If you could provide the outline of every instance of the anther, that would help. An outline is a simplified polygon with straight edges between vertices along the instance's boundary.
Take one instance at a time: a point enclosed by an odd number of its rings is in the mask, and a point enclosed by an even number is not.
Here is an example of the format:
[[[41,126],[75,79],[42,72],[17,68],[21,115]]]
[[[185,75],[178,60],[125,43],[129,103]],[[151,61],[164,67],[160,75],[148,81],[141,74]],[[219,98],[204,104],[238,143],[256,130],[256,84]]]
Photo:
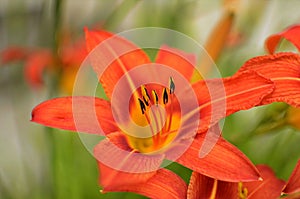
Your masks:
[[[149,102],[146,100],[144,96],[143,95],[143,100],[147,107],[148,105],[149,107]]]
[[[142,113],[143,115],[145,113],[146,109],[146,107],[143,101],[139,98],[138,99]]]
[[[152,90],[152,97],[153,95],[154,104],[158,105],[158,96],[155,90]]]
[[[163,91],[163,103],[166,104],[168,103],[168,94],[166,88],[164,88]]]
[[[141,87],[141,91],[143,99],[143,100],[148,107],[149,105],[149,103],[150,97],[145,86],[143,84]]]
[[[170,88],[170,94],[173,94],[175,90],[175,85],[172,77],[170,77],[169,90]]]

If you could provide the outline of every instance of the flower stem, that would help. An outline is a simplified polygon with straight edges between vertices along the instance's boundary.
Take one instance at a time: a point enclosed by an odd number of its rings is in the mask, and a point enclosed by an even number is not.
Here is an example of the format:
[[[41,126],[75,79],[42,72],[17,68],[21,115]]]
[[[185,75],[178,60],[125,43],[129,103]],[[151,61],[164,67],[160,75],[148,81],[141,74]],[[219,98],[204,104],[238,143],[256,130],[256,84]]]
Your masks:
[[[49,181],[51,185],[50,190],[49,190],[51,197],[49,198],[58,198],[57,188],[58,180],[57,176],[58,172],[57,170],[59,162],[57,158],[57,146],[55,130],[53,128],[45,127],[45,131],[47,136],[50,160],[52,164],[50,166],[49,177]],[[57,54],[59,46],[59,36],[61,21],[60,23],[61,15],[61,10],[62,0],[56,0],[54,1],[53,10],[53,36],[54,40],[52,48],[55,59],[56,60],[58,60],[58,54]],[[58,84],[58,76],[53,76],[53,78],[50,83],[48,97],[49,99],[55,96],[56,96],[57,92]],[[55,60],[55,64],[57,64]]]
[[[108,16],[104,24],[103,25],[104,29],[115,29],[118,25],[126,16],[132,9],[140,0],[124,0],[120,5],[116,7],[112,13]]]

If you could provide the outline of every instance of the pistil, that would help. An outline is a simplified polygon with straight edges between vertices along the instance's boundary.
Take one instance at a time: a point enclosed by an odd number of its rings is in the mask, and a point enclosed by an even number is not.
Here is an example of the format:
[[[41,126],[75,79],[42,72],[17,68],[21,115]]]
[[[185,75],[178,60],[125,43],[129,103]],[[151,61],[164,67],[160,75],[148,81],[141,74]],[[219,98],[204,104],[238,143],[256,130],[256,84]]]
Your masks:
[[[248,191],[247,188],[243,187],[243,183],[241,182],[239,182],[238,185],[238,198],[241,199],[246,199],[248,195]]]

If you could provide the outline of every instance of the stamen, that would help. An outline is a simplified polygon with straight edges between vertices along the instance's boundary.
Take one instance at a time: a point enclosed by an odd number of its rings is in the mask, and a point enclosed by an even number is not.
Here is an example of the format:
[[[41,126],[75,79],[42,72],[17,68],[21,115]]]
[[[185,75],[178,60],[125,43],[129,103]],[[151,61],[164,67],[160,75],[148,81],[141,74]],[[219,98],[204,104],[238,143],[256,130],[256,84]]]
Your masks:
[[[173,94],[175,89],[175,85],[172,78],[170,76],[170,96],[168,97],[170,97],[169,101],[170,99],[169,114],[169,120],[166,126],[166,130],[167,132],[170,131],[171,126],[172,122],[173,112],[173,97],[175,97],[171,94]],[[171,93],[172,88],[173,90]]]
[[[239,182],[238,185],[238,195],[239,199],[246,199],[248,196],[248,192],[247,188],[243,187],[243,186],[242,182]]]
[[[170,142],[170,140],[174,138],[175,134],[178,130],[176,125],[172,125],[173,115],[173,105],[172,103],[176,95],[172,95],[175,90],[175,85],[172,77],[170,77],[169,83],[169,87],[164,87],[158,90],[158,94],[155,88],[148,91],[145,85],[140,86],[140,92],[136,92],[136,99],[138,99],[138,103],[135,99],[135,107],[139,103],[140,108],[144,118],[148,124],[150,128],[152,141],[148,139],[144,140],[141,140],[142,144],[144,143],[144,145],[140,147],[140,145],[136,143],[132,142],[132,145],[135,145],[137,150],[141,152],[153,151],[156,150],[165,144]],[[163,107],[158,106],[159,104],[162,105],[166,105]],[[155,107],[151,107],[152,105],[156,105]],[[166,108],[164,113],[163,108]],[[152,142],[150,147],[149,142]]]
[[[143,99],[146,105],[149,106],[149,103],[150,97],[145,86],[143,84],[141,87],[141,91]]]
[[[166,104],[168,103],[168,95],[165,87],[163,90],[163,103]]]
[[[158,105],[158,96],[155,90],[152,90],[152,97],[153,95],[154,104]]]
[[[218,180],[214,179],[213,188],[212,186],[211,194],[209,198],[210,199],[215,199],[216,197],[218,185]]]
[[[170,77],[169,90],[170,88],[170,94],[173,94],[175,90],[175,85],[172,77]]]
[[[147,101],[143,95],[143,101],[145,102],[146,106],[150,106],[149,105],[148,99]]]
[[[142,114],[144,114],[146,110],[146,107],[143,101],[139,98],[138,99],[140,106],[140,108],[142,112]]]
[[[153,141],[154,139],[154,134],[155,136],[153,126],[152,127],[150,119],[148,115],[149,114],[145,114],[146,119],[148,123],[149,125],[150,123],[150,128],[151,132]]]

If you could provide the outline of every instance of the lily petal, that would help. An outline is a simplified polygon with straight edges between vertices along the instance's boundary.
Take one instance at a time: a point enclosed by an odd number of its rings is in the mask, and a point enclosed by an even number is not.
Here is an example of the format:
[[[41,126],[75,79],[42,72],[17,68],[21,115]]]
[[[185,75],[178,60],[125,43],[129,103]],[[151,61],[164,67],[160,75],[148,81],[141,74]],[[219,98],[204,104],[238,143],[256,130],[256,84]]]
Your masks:
[[[155,175],[148,180],[146,182],[132,185],[125,185],[121,187],[119,187],[111,191],[132,192],[137,193],[148,197],[154,199],[162,199],[160,198],[169,199],[182,199],[186,198],[187,185],[186,184],[181,178],[174,173],[166,169],[161,169],[157,171]]]
[[[204,140],[209,138],[205,138],[205,133],[197,135],[191,145],[177,161],[179,163],[189,168],[194,171],[215,179],[226,181],[236,182],[241,181],[253,181],[259,179],[259,174],[256,168],[246,156],[237,148],[225,140],[221,136],[217,141],[212,149],[205,157],[201,158],[199,156],[199,152]]]
[[[25,77],[30,85],[34,87],[40,87],[43,83],[43,73],[46,67],[50,67],[53,63],[53,58],[51,54],[48,50],[42,50],[31,54],[28,58],[25,64]]]
[[[60,54],[61,61],[62,61],[64,65],[73,66],[79,67],[80,65],[87,55],[87,52],[86,45],[83,38],[82,38],[76,42],[77,43],[67,45],[62,47]]]
[[[106,93],[109,98],[111,98],[112,93],[116,84],[120,78],[130,70],[136,67],[150,62],[148,57],[143,50],[139,48],[129,41],[123,38],[104,31],[90,31],[85,29],[86,36],[87,48],[90,53],[89,57],[92,65],[103,86]],[[128,83],[130,84],[131,79],[132,78],[128,77]]]
[[[97,134],[101,135],[105,133],[106,134],[117,131],[118,129],[114,122],[111,110],[110,102],[99,98],[89,97],[77,97],[69,97],[55,98],[44,102],[38,105],[33,109],[32,114],[32,119],[31,121],[51,127],[80,132],[84,132],[93,134]],[[100,125],[103,131],[100,130]]]
[[[192,75],[195,69],[196,60],[196,56],[193,54],[189,54],[187,53],[174,48],[169,47],[165,45],[159,49],[156,59],[156,63],[165,65],[170,67],[174,69],[184,76],[188,81],[190,81],[192,77]]]
[[[277,178],[272,170],[272,169],[267,166],[263,165],[257,165],[257,167],[264,181],[248,182],[243,183],[243,185],[248,191],[248,198],[251,199],[262,199],[260,198],[276,199],[280,197],[281,193],[281,191],[285,183],[284,181]]]
[[[164,156],[162,155],[146,155],[137,153],[128,146],[126,139],[122,133],[113,133],[108,135],[108,139],[105,139],[95,146],[94,151],[95,158],[97,159],[100,173],[100,177],[99,179],[100,183],[103,187],[104,191],[114,191],[123,187],[123,186],[146,182],[146,181],[156,173],[160,166],[163,160]]]
[[[285,102],[291,105],[296,107],[300,107],[300,57],[298,54],[290,53],[278,53],[278,54],[262,56],[256,57],[251,59],[244,64],[241,68],[238,73],[243,72],[247,70],[251,70],[255,71],[266,78],[270,79],[274,82],[275,86],[274,92],[264,98],[261,103],[262,105],[267,104],[274,102]]]
[[[200,105],[200,118],[201,116],[199,133],[205,132],[209,127],[213,125],[217,122],[224,117],[240,110],[246,110],[255,106],[259,104],[264,97],[272,92],[274,88],[273,82],[266,78],[265,78],[253,71],[248,71],[236,74],[232,77],[221,79],[216,79],[196,82],[193,86],[193,88],[198,94],[198,101]]]
[[[286,30],[280,33],[275,34],[268,37],[265,43],[266,49],[268,50],[270,54],[274,54],[275,51],[277,46],[280,41],[280,40],[284,38],[288,40],[297,47],[297,48],[300,52],[300,37],[299,39],[300,31],[300,25],[296,25],[290,27]]]
[[[191,176],[188,188],[187,195],[187,199],[212,199],[210,198],[219,199],[223,199],[225,195],[226,197],[227,198],[237,198],[238,194],[238,183],[221,181],[214,179],[211,178],[196,172],[193,172]]]
[[[25,59],[25,57],[29,54],[28,50],[22,47],[14,46],[16,47],[10,47],[6,49],[1,52],[1,63],[4,64],[14,61],[17,61]]]
[[[224,194],[228,198],[237,198],[240,191],[238,187],[238,183],[230,182],[219,181],[200,174],[193,171],[188,189],[188,199],[199,198],[213,198],[220,199],[224,198]],[[263,177],[263,181],[243,182],[241,187],[246,193],[248,199],[262,199],[260,198],[276,199],[280,197],[282,187],[284,186],[284,181],[276,178],[273,171],[268,166],[262,165],[258,165],[257,168]]]
[[[291,194],[295,193],[300,191],[300,160],[299,160],[289,179],[286,185],[283,190],[284,193]]]

